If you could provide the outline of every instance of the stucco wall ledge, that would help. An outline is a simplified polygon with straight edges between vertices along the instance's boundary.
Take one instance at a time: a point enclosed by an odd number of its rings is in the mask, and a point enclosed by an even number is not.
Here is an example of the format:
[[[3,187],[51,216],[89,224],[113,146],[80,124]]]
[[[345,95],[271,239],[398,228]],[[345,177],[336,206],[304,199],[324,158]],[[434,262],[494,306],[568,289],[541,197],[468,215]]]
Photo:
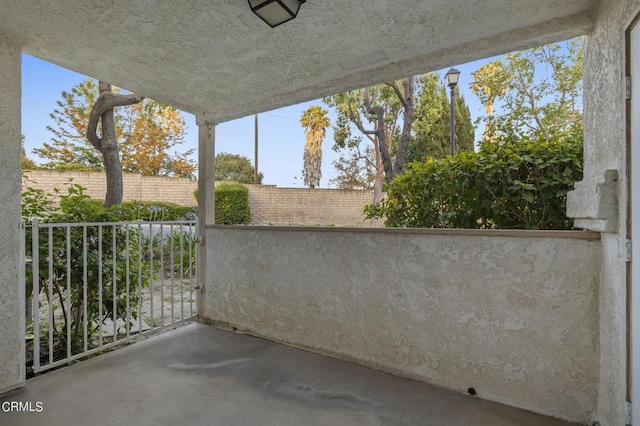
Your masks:
[[[241,229],[254,231],[317,232],[354,233],[419,235],[450,236],[507,237],[532,238],[572,238],[590,240],[600,240],[600,232],[577,230],[529,230],[507,229],[461,229],[439,228],[369,228],[310,226],[265,226],[243,225],[208,225],[206,229]]]
[[[575,226],[586,230],[607,233],[615,233],[617,228],[618,206],[617,200],[618,182],[618,171],[614,169],[610,169],[605,171],[603,175],[596,175],[585,179],[575,184],[575,189],[567,194],[567,216],[575,219]]]

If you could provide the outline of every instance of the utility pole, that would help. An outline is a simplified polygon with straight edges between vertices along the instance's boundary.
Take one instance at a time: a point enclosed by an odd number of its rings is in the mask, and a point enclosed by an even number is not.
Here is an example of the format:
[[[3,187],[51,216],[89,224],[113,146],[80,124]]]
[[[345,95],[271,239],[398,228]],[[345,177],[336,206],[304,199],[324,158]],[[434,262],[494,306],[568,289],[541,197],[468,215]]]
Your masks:
[[[258,184],[259,183],[258,160],[258,148],[259,144],[258,129],[258,116],[257,112],[254,116],[255,141],[254,152],[254,184]]]

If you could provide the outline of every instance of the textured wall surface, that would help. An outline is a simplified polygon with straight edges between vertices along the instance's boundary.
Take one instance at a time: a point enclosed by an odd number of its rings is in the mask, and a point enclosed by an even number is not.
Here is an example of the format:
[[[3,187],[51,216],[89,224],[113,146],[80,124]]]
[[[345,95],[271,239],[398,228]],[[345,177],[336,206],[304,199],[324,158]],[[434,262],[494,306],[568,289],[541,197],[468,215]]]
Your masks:
[[[600,240],[539,236],[523,233],[444,231],[305,229],[286,228],[226,229],[220,227],[207,229],[208,271],[204,317],[266,337],[461,391],[476,387],[478,396],[546,414],[584,422],[590,420],[597,403],[596,398],[599,373],[598,340],[598,289],[600,274]]]
[[[253,225],[311,225],[365,227],[375,227],[382,226],[382,220],[366,220],[363,214],[364,206],[372,202],[372,192],[355,190],[292,188],[280,188],[269,185],[247,185]],[[147,176],[137,174],[125,173],[123,176],[124,188],[123,200],[158,201],[167,201],[186,206],[194,206],[196,202],[193,194],[198,182],[184,178]],[[74,183],[86,188],[85,193],[93,198],[103,199],[106,191],[105,173],[99,172],[61,172],[37,170],[23,172],[29,178],[23,181],[23,189],[26,185],[52,193],[55,187],[63,190],[71,178]]]
[[[600,386],[596,419],[604,425],[625,425],[625,407],[627,383],[626,345],[626,254],[625,243],[627,236],[625,226],[627,222],[628,186],[626,163],[625,105],[624,98],[625,53],[624,36],[625,26],[638,10],[640,0],[602,0],[599,5],[594,29],[587,39],[584,57],[584,67],[585,181],[591,177],[604,176],[605,170],[618,170],[617,195],[617,227],[613,232],[602,235],[602,281],[599,293],[600,319]]]
[[[21,385],[24,379],[24,303],[21,299],[21,272],[20,189],[20,171],[21,127],[20,122],[21,114],[21,50],[18,44],[0,33],[0,183],[0,235],[0,393]]]
[[[205,1],[153,0],[88,2],[84,0],[2,1],[0,28],[24,41],[25,52],[73,70],[92,76],[218,122],[297,103],[344,91],[492,56],[501,53],[585,34],[593,25],[588,12],[598,0],[503,0],[481,1],[455,0],[378,0],[366,3],[347,0],[310,1],[303,5],[297,18],[275,29],[270,28],[251,12],[247,1]]]

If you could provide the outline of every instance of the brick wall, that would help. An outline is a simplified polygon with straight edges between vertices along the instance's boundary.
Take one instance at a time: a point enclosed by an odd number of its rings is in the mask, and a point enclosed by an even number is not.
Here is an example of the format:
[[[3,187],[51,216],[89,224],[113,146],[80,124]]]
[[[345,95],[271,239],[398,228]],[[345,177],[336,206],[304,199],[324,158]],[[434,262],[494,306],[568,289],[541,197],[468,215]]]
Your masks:
[[[197,186],[197,181],[184,178],[144,176],[137,174],[123,173],[124,200],[154,201],[168,201],[187,206],[193,206],[197,204],[193,193]],[[61,172],[37,170],[23,172],[31,182],[29,186],[49,191],[56,187],[63,190],[71,178],[73,183],[86,187],[85,194],[97,199],[104,199],[106,191],[106,181],[105,174],[101,172]]]
[[[333,189],[283,188],[267,185],[247,185],[249,189],[249,200],[252,217],[252,224],[291,225],[300,225],[351,226],[355,227],[368,226],[381,226],[377,221],[365,220],[363,213],[364,206],[371,203],[373,195],[371,191],[345,190]]]
[[[247,185],[253,225],[312,225],[361,227],[365,226],[382,226],[381,221],[365,220],[362,213],[365,205],[371,203],[373,195],[371,191],[295,188],[280,188],[270,185]],[[123,200],[166,201],[187,206],[195,206],[196,202],[193,193],[197,186],[197,181],[184,178],[143,176],[138,174],[124,173],[123,178],[124,189]],[[69,180],[86,188],[85,193],[93,198],[103,199],[106,191],[106,182],[104,172],[61,172],[37,170],[23,172],[28,178],[30,187],[41,189],[50,192],[56,187],[63,191]]]

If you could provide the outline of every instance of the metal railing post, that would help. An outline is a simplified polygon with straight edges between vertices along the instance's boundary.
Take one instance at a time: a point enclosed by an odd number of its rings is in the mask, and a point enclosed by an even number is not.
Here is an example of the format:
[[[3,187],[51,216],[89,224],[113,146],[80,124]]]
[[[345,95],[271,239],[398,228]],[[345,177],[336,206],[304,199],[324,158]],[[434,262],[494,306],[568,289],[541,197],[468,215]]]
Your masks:
[[[33,330],[34,337],[33,350],[33,363],[34,373],[37,373],[40,369],[40,331],[39,326],[40,322],[39,313],[39,234],[38,219],[32,219],[32,263],[33,291],[32,296],[34,317]]]

